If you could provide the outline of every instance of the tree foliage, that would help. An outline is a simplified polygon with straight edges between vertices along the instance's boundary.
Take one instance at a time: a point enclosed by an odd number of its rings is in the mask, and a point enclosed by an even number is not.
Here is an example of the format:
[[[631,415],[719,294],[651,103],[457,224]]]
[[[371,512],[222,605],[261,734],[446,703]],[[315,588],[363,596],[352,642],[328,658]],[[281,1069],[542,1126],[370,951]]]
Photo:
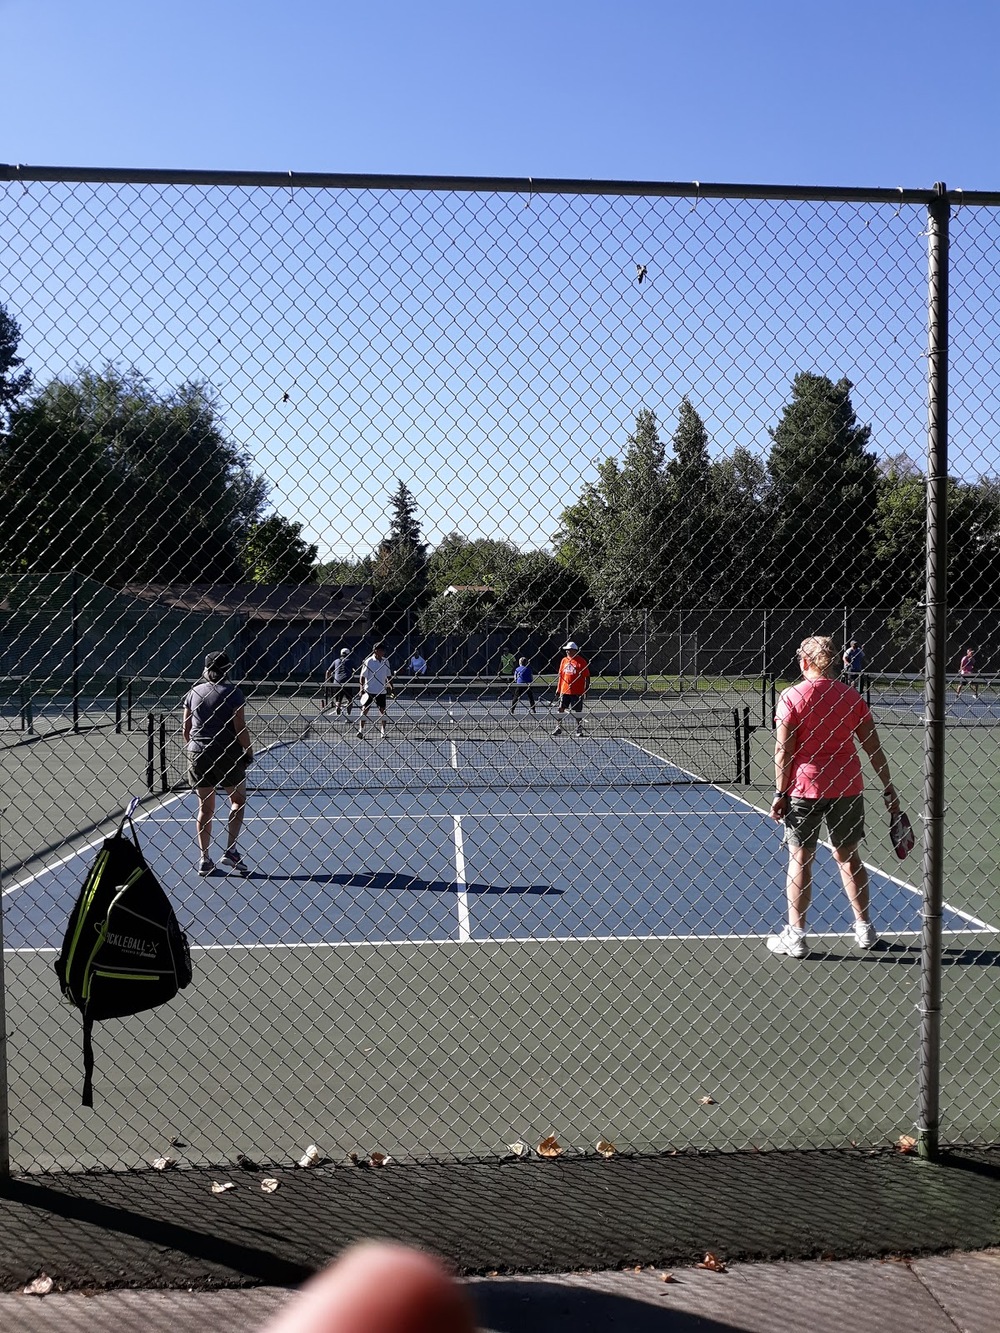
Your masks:
[[[383,635],[406,631],[415,613],[419,613],[426,599],[428,566],[427,551],[417,514],[416,500],[405,483],[399,481],[390,501],[390,526],[387,534],[371,557],[369,568],[369,576],[372,589],[372,612],[376,633]]]
[[[84,368],[73,379],[52,381],[12,413],[10,430],[0,448],[0,560],[5,568],[42,572],[72,568],[109,583],[237,581],[245,575],[242,555],[249,526],[259,517],[267,495],[266,482],[252,474],[245,454],[225,436],[216,400],[206,386],[190,382],[160,395],[139,373],[110,367],[99,373]]]
[[[22,368],[25,364],[24,359],[17,354],[21,336],[21,329],[4,305],[0,304],[0,434],[5,433],[13,410],[30,389],[32,378],[31,371]]]
[[[305,541],[302,535],[302,524],[288,520],[280,515],[273,515],[249,526],[244,547],[243,562],[250,580],[258,584],[304,584],[317,582],[317,546]]]
[[[771,483],[768,499],[771,518],[770,582],[777,605],[858,606],[865,598],[873,554],[879,482],[876,456],[868,449],[871,429],[858,423],[850,398],[851,383],[844,377],[837,381],[804,371],[793,380],[791,398],[772,433],[768,467]]]

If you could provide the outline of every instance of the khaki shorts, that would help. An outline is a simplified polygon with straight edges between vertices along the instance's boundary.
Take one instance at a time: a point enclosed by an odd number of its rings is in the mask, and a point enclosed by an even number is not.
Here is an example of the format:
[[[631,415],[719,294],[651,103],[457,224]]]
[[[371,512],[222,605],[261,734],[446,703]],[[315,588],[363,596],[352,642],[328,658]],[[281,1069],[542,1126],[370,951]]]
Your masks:
[[[788,845],[795,848],[816,849],[824,818],[829,832],[829,839],[834,848],[855,846],[863,840],[865,832],[864,815],[864,799],[862,795],[824,799],[791,798],[788,812],[784,821]]]
[[[246,780],[247,764],[244,750],[239,741],[233,740],[222,750],[209,748],[199,753],[188,754],[188,778],[191,788],[233,788]]]

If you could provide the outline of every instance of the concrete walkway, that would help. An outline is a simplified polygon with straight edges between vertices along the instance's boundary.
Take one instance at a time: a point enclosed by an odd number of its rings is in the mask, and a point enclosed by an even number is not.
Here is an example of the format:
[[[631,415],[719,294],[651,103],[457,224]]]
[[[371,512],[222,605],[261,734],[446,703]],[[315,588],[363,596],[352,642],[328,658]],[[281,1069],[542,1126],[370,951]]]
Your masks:
[[[992,1333],[997,1328],[1000,1299],[1000,1249],[902,1260],[731,1264],[723,1274],[693,1267],[469,1279],[482,1330],[492,1333],[683,1333],[806,1333],[893,1333]],[[126,1290],[93,1294],[0,1295],[0,1327],[7,1333],[95,1333],[96,1329],[122,1333],[200,1333],[206,1329],[237,1333],[256,1333],[294,1294],[285,1288],[262,1287],[208,1292]]]

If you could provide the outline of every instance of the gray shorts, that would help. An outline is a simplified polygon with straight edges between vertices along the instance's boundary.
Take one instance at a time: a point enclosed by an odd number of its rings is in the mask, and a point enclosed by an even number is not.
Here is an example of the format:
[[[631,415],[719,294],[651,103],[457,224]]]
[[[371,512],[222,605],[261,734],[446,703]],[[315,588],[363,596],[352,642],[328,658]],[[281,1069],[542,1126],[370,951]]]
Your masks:
[[[234,739],[222,751],[213,746],[197,753],[188,753],[188,778],[191,788],[233,788],[245,781],[247,773],[246,757],[242,744]]]
[[[824,818],[827,825],[830,841],[835,849],[854,846],[863,840],[865,832],[864,817],[864,799],[862,795],[824,799],[792,798],[784,821],[788,845],[795,848],[816,849]]]

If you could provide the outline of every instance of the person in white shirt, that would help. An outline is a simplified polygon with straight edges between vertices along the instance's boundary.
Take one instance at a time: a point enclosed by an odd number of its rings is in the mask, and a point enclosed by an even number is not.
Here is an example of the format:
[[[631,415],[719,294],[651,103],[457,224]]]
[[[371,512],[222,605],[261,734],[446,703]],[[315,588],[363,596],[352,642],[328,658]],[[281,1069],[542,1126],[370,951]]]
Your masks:
[[[374,703],[378,711],[382,739],[386,734],[386,710],[387,696],[391,693],[392,671],[390,664],[386,657],[384,644],[378,643],[373,646],[372,654],[363,663],[360,673],[360,694],[361,710],[357,735],[363,739],[369,708]]]

